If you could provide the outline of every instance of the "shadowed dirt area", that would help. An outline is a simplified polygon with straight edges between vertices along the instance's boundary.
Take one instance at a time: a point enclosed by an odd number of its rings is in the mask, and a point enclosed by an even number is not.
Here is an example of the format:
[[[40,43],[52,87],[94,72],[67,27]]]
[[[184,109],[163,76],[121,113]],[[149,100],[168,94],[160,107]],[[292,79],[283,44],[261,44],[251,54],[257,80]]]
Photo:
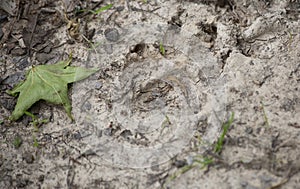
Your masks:
[[[296,0],[209,0],[98,0],[76,1],[64,0],[55,1],[47,0],[1,0],[0,6],[0,188],[218,188],[253,189],[298,188],[300,184],[300,152],[299,148],[300,134],[300,65],[299,60],[300,2]],[[72,65],[90,68],[100,68],[98,72],[86,79],[69,85],[69,98],[72,102],[72,113],[75,121],[71,121],[62,106],[39,101],[28,110],[31,114],[25,115],[16,121],[8,120],[18,99],[6,93],[25,78],[25,72],[33,66],[52,64],[65,59],[72,55]]]

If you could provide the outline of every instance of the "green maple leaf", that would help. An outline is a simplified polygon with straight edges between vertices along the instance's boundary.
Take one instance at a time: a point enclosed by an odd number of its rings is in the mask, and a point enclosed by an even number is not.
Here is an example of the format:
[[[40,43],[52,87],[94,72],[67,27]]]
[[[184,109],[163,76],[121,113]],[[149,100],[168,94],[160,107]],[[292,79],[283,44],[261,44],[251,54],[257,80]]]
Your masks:
[[[66,111],[68,116],[73,120],[71,112],[71,105],[70,101],[68,97],[68,84],[81,80],[86,78],[97,71],[99,69],[88,69],[80,67],[69,66],[71,59],[65,61],[61,61],[55,64],[51,65],[41,65],[33,67],[26,73],[26,80],[21,82],[10,91],[7,90],[8,94],[16,96],[19,92],[19,96],[14,110],[10,118],[10,119],[14,121],[19,119],[34,103],[40,100],[44,100],[51,103],[56,104],[62,104]]]

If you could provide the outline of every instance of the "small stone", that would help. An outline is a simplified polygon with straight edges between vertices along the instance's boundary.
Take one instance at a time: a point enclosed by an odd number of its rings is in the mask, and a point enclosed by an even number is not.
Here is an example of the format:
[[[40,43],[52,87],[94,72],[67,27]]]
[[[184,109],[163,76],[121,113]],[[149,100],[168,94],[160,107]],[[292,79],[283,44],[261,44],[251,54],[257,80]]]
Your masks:
[[[26,48],[26,46],[23,38],[22,38],[18,40],[19,44],[19,45],[22,49]]]
[[[132,135],[131,131],[129,130],[123,130],[125,131],[121,131],[123,132],[119,135],[128,140],[129,140],[129,139]]]
[[[87,101],[82,105],[81,109],[83,112],[87,112],[87,111],[91,110],[92,106],[90,102],[88,101]]]
[[[39,182],[43,182],[45,177],[44,175],[40,175],[38,178],[38,180]]]
[[[94,86],[96,90],[100,90],[103,86],[104,85],[100,82],[96,82],[95,86]]]
[[[186,159],[186,163],[189,165],[192,165],[194,161],[193,157],[192,156],[188,156]]]
[[[187,161],[185,160],[175,160],[177,161],[173,162],[173,165],[177,167],[178,168],[179,168],[183,167],[187,165]]]
[[[135,61],[133,62],[138,61],[139,57],[137,53],[131,53],[129,56],[129,60],[131,61]]]
[[[23,155],[23,161],[24,159],[26,163],[31,164],[32,164],[34,160],[34,156],[29,152],[25,152]]]
[[[114,42],[118,41],[118,40],[120,36],[118,30],[114,28],[109,28],[105,30],[104,33],[105,36],[108,41],[110,41]]]
[[[126,8],[123,6],[119,6],[115,9],[119,12],[120,12],[124,10]]]
[[[73,136],[74,139],[79,140],[82,138],[81,133],[77,132],[78,133],[74,133]]]
[[[253,129],[250,127],[246,127],[245,132],[248,134],[252,134],[253,133]]]
[[[106,130],[105,128],[103,134],[107,136],[112,136],[112,130],[114,129],[110,128],[106,128]]]

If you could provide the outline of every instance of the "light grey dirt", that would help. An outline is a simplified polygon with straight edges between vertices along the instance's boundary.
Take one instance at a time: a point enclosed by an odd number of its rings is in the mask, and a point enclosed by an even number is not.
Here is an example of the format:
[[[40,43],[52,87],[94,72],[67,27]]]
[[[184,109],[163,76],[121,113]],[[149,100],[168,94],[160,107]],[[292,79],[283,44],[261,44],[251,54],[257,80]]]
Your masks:
[[[299,188],[300,152],[299,148],[300,134],[300,99],[299,94],[300,70],[299,55],[300,26],[299,15],[300,2],[296,0],[246,1],[226,0],[228,1],[140,0],[90,1],[91,5],[100,2],[98,9],[110,3],[114,6],[98,15],[89,15],[78,20],[74,19],[73,11],[80,3],[63,0],[52,4],[51,10],[56,10],[59,18],[63,19],[65,11],[69,12],[70,20],[61,22],[51,21],[45,23],[44,29],[54,29],[46,43],[51,46],[50,50],[31,39],[32,49],[28,54],[27,62],[22,59],[23,53],[20,40],[23,36],[27,46],[26,37],[20,34],[13,35],[18,38],[12,51],[2,50],[0,60],[1,85],[0,116],[0,188],[232,188],[236,189],[281,188]],[[49,123],[39,124],[38,132],[33,128],[31,119],[25,116],[17,122],[12,123],[7,119],[13,109],[16,99],[7,95],[5,91],[24,78],[24,71],[30,66],[36,64],[50,64],[67,57],[71,52],[73,57],[72,66],[99,67],[100,71],[85,80],[70,86],[70,96],[75,122],[71,123],[62,107],[39,102],[30,109],[37,117],[48,119]],[[215,153],[213,149],[222,132],[222,126],[234,112],[234,120],[225,138],[221,154]],[[205,157],[210,157],[215,161],[207,167],[196,160],[204,161]],[[10,38],[8,34],[2,45],[3,49],[8,49]],[[94,30],[95,34],[90,39],[87,31]],[[2,29],[5,35],[9,27]]]

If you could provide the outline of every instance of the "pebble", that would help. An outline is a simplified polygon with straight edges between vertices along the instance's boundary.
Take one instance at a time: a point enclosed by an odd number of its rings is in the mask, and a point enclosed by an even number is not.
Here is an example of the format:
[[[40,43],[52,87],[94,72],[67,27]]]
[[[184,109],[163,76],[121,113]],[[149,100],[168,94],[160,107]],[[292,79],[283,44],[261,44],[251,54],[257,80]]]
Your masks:
[[[104,85],[100,82],[96,82],[94,87],[95,87],[96,90],[100,90],[103,86]]]
[[[188,156],[186,159],[186,161],[188,165],[192,165],[194,161],[194,158],[192,156]]]
[[[86,101],[81,107],[81,111],[85,112],[91,110],[92,106],[90,102]]]
[[[73,134],[73,138],[77,140],[80,140],[82,137],[80,132],[75,133]]]
[[[39,182],[43,182],[45,177],[44,175],[40,175],[38,178],[38,180]]]
[[[109,41],[115,42],[118,41],[119,37],[120,39],[120,35],[117,29],[113,28],[109,28],[104,31],[105,38]]]
[[[125,130],[119,135],[128,140],[132,135],[131,131],[129,130]]]
[[[104,129],[104,130],[103,134],[107,136],[112,136],[113,132],[113,129],[111,128],[108,128]]]
[[[245,132],[248,134],[252,134],[253,132],[253,128],[249,127],[246,127]]]
[[[26,163],[31,164],[32,164],[34,160],[34,156],[29,152],[25,152],[23,155],[23,161],[24,159]]]
[[[119,6],[115,8],[117,9],[116,10],[119,12],[123,11],[125,8],[124,6]]]
[[[187,161],[183,160],[175,160],[177,161],[173,162],[173,166],[174,165],[178,168],[180,168],[186,166],[188,164]]]

